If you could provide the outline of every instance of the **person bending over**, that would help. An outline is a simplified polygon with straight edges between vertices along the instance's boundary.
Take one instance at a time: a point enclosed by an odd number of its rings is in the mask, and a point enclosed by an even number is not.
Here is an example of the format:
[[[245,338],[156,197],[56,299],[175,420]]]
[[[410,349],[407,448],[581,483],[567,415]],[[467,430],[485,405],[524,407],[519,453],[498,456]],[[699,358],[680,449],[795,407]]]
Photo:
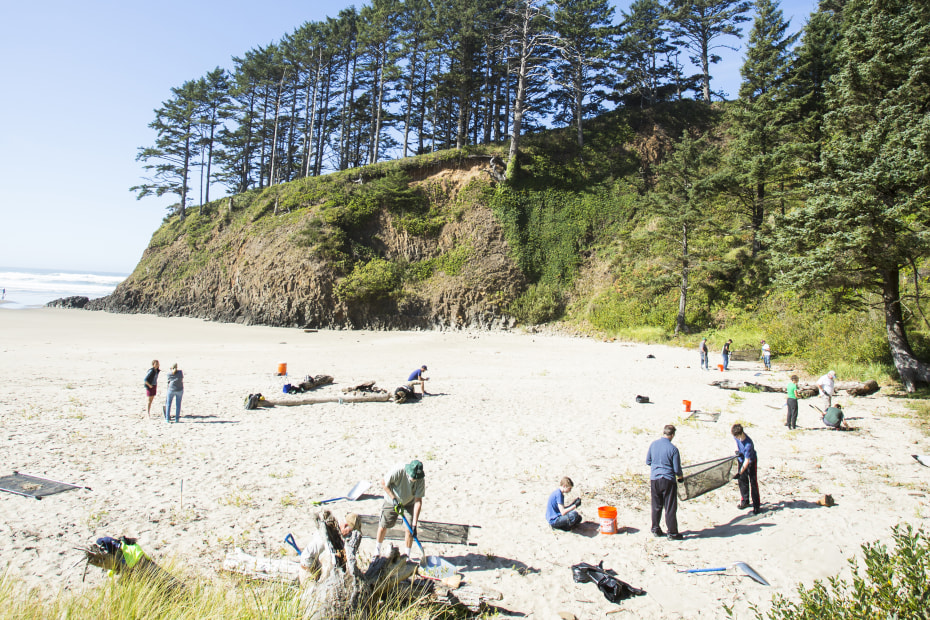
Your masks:
[[[822,418],[822,422],[827,426],[834,430],[848,430],[848,426],[841,405],[837,404],[827,408]]]
[[[405,554],[409,559],[413,540],[416,536],[418,519],[422,508],[422,500],[425,494],[425,475],[423,464],[418,460],[414,460],[405,465],[399,464],[386,474],[382,480],[382,486],[384,490],[384,502],[382,509],[376,537],[375,558],[381,554],[381,546],[387,531],[397,523],[399,515],[406,512],[408,516],[407,520],[413,532],[407,531],[405,537]]]
[[[731,427],[731,433],[736,442],[739,467],[738,473],[733,477],[738,481],[741,497],[738,509],[746,509],[750,504],[751,497],[754,515],[759,513],[761,504],[757,476],[757,456],[753,442],[749,436],[745,434],[742,425],[737,423]]]
[[[425,381],[429,379],[423,374],[427,369],[427,365],[422,365],[421,367],[412,372],[409,376],[407,381],[411,384],[411,387],[419,383],[421,388],[422,394],[426,395],[425,386]]]

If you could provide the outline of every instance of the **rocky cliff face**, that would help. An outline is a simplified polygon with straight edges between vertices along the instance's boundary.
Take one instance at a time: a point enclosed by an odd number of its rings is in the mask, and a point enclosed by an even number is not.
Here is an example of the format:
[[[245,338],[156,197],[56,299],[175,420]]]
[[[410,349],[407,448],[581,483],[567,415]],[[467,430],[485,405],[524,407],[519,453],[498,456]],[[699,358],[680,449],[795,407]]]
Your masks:
[[[432,268],[426,277],[400,277],[394,290],[360,299],[340,295],[339,284],[347,270],[297,240],[315,213],[311,206],[285,214],[238,215],[222,203],[210,221],[166,222],[162,228],[174,226],[178,231],[171,234],[157,232],[134,272],[107,297],[90,301],[84,308],[127,313],[150,313],[167,316],[188,316],[227,322],[310,328],[499,328],[513,325],[504,312],[504,307],[527,287],[522,273],[509,258],[504,234],[487,206],[469,204],[432,234],[418,236],[407,233],[388,209],[376,214],[352,243],[361,244],[370,257],[383,258],[403,272],[403,266],[463,250],[468,257],[453,269]],[[493,182],[478,166],[468,170],[445,170],[417,183],[432,183],[430,195],[447,199],[468,182]]]

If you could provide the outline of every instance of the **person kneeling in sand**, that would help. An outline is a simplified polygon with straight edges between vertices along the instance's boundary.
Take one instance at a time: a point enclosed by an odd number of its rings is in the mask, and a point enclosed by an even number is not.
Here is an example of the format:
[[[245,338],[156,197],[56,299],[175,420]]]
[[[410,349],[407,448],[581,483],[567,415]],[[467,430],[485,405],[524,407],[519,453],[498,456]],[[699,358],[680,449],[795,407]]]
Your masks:
[[[848,425],[844,418],[845,418],[841,405],[836,404],[827,408],[822,418],[823,423],[834,430],[848,430]]]
[[[399,515],[406,512],[408,516],[407,520],[412,532],[408,530],[405,536],[405,549],[404,553],[409,559],[413,540],[417,533],[417,525],[422,507],[422,500],[425,494],[425,475],[423,464],[418,460],[414,460],[405,465],[398,465],[386,474],[382,480],[382,486],[384,490],[384,499],[376,537],[375,558],[381,554],[381,545],[384,540],[387,531],[397,523]]]
[[[564,494],[572,492],[574,482],[568,477],[562,477],[559,488],[552,492],[548,498],[546,510],[546,518],[551,528],[565,531],[569,531],[581,523],[582,517],[576,510],[580,505],[581,501],[580,497],[575,499],[571,504],[565,505]]]
[[[320,558],[326,547],[319,532],[317,532],[311,541],[301,552],[299,557],[301,570],[299,574],[299,581],[302,586],[307,580],[320,578],[322,567]],[[340,533],[345,542],[345,546],[351,546],[354,538],[361,536],[360,531],[361,522],[358,514],[351,512],[346,515],[345,522],[340,525]],[[341,554],[345,553],[344,549],[337,552]]]

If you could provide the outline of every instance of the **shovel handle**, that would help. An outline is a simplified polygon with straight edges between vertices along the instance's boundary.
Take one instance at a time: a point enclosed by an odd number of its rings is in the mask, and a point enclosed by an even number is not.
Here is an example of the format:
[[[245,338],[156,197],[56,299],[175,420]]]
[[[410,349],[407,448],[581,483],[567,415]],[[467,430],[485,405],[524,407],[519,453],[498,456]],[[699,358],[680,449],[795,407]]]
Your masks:
[[[684,573],[691,573],[714,572],[719,572],[727,570],[725,566],[720,568],[711,568],[691,569],[681,570],[677,572]]]
[[[426,555],[421,543],[415,535],[414,536],[413,530],[410,524],[403,513],[401,509],[400,514],[404,524],[419,548],[421,555],[421,562],[425,562],[426,558]]]
[[[284,542],[294,548],[299,555],[301,552],[300,548],[298,547],[294,538],[292,534],[288,533],[284,540]]]

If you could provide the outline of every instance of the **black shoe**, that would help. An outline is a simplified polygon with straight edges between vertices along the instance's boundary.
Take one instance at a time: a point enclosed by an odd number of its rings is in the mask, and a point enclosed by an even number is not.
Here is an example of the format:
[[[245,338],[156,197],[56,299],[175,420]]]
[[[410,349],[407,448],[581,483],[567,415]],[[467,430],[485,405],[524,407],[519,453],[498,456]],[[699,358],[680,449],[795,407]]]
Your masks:
[[[752,514],[756,515],[760,514],[761,511],[760,508],[755,508],[752,510]]]
[[[661,537],[665,536],[665,533],[660,529],[655,529],[657,530],[652,530],[653,535],[658,538]]]
[[[674,540],[678,541],[683,540],[683,535],[679,533],[671,534],[671,533],[667,536],[669,540]]]
[[[738,509],[745,509],[749,507],[749,505],[750,505],[748,501],[741,501],[738,505]]]

